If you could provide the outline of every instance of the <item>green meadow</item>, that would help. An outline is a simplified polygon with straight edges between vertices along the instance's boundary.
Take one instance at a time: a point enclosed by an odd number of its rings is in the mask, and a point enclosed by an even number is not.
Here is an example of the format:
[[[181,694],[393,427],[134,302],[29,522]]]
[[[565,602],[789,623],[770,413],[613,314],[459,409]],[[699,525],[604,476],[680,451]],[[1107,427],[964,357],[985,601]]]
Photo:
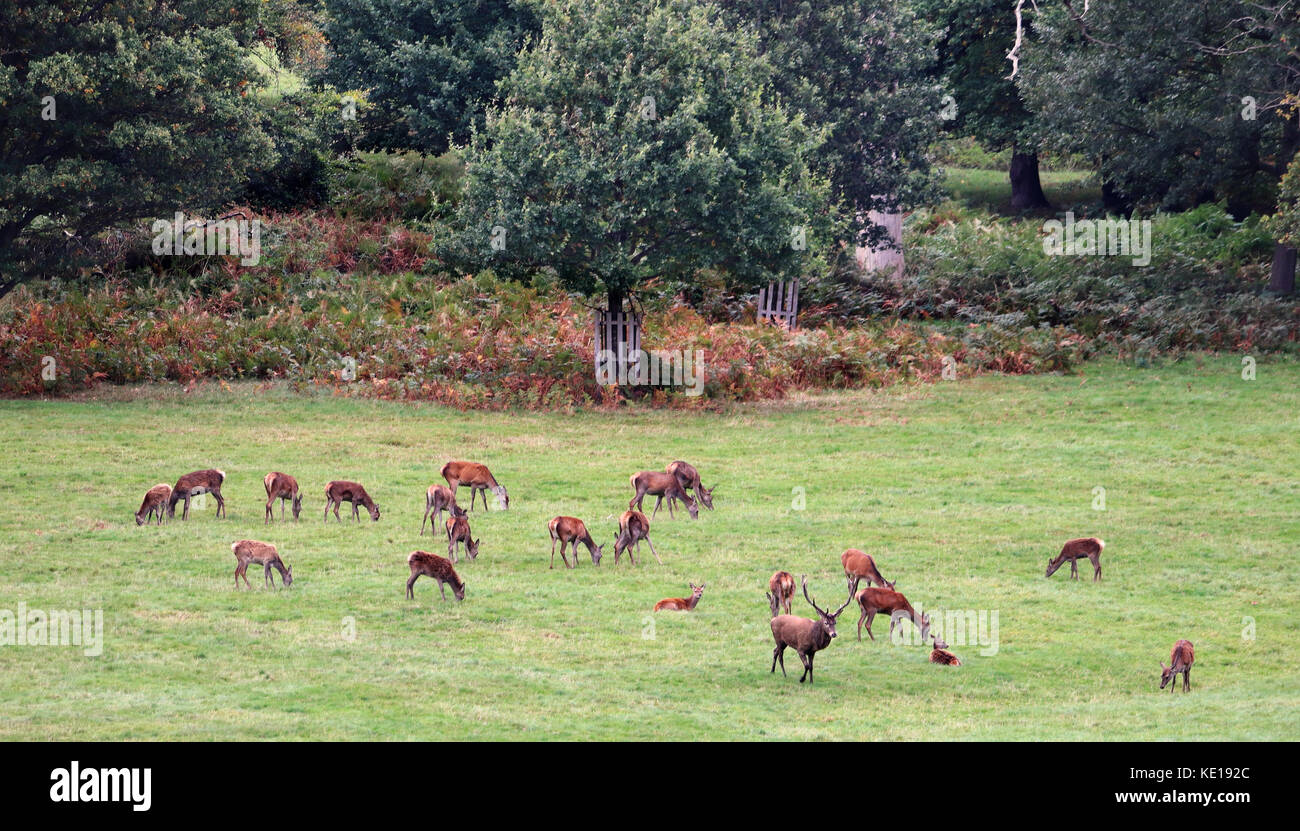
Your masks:
[[[723,413],[629,409],[618,412],[461,412],[432,406],[297,393],[283,386],[105,388],[75,400],[0,401],[0,426],[9,443],[0,474],[0,609],[102,609],[103,654],[88,657],[81,646],[0,646],[0,738],[7,740],[869,739],[1298,740],[1300,726],[1300,363],[1260,361],[1255,380],[1243,380],[1240,356],[1198,356],[1148,369],[1098,360],[1069,375],[976,378],[736,407]],[[799,659],[787,652],[787,677],[769,672],[773,647],[764,592],[774,569],[804,574],[819,605],[839,605],[847,596],[839,556],[846,547],[863,548],[914,605],[997,615],[996,644],[950,642],[963,667],[931,665],[926,647],[890,643],[885,617],[858,643],[856,607],[844,610],[833,645],[816,656],[815,684],[799,684]],[[600,542],[609,542],[630,496],[629,475],[688,459],[716,489],[714,511],[654,518],[650,532],[664,565],[643,545],[635,567],[608,552],[599,568],[581,551],[577,569],[551,568],[547,520],[560,513],[582,517]],[[422,577],[413,602],[404,596],[409,551],[446,552],[445,537],[418,534],[426,491],[448,459],[484,461],[509,490],[511,509],[470,514],[481,556],[458,564],[468,595],[459,603]],[[133,515],[148,487],[209,466],[225,470],[229,518],[214,518],[215,500],[159,526],[136,527]],[[248,569],[253,590],[234,587],[231,542],[244,537],[274,542],[296,577],[289,589],[264,589],[259,566]],[[363,481],[383,511],[380,522],[322,521],[324,483],[335,477]],[[1103,581],[1043,572],[1066,538],[1104,537]],[[263,523],[263,475],[273,469],[295,475],[305,492],[301,521]],[[1191,694],[1158,692],[1159,665],[1179,637],[1196,644]],[[689,580],[708,584],[692,613],[650,613],[657,599],[687,595]],[[794,613],[812,614],[799,594]]]

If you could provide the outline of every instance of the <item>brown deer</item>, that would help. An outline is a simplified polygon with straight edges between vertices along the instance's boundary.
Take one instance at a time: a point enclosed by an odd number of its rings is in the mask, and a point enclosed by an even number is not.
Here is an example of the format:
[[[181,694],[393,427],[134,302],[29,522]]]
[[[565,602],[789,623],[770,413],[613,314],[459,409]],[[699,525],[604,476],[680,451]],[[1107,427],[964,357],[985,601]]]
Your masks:
[[[448,540],[448,556],[452,562],[458,562],[456,551],[459,545],[463,543],[470,558],[475,560],[478,556],[480,539],[476,540],[472,539],[467,513],[462,511],[459,515],[453,515],[446,520],[446,528]]]
[[[694,493],[697,500],[709,510],[713,510],[712,493],[717,488],[703,489],[701,478],[696,468],[684,461],[674,461],[667,466],[666,471],[675,476],[683,489]]]
[[[878,586],[894,589],[895,584],[884,579],[878,570],[871,556],[859,550],[850,548],[843,553],[841,558],[845,574],[848,581],[848,589],[851,596],[856,594],[861,580],[866,579],[869,587],[874,583]]]
[[[859,590],[856,595],[862,614],[858,623],[858,640],[860,640],[864,620],[869,637],[874,641],[874,636],[871,631],[871,625],[877,613],[886,611],[890,616],[890,631],[891,637],[898,620],[905,616],[918,627],[922,641],[927,640],[931,623],[928,613],[922,615],[919,623],[913,608],[902,593],[887,588],[870,587]]]
[[[454,595],[459,602],[465,598],[465,583],[459,577],[448,559],[428,552],[417,550],[408,555],[408,565],[410,569],[410,576],[406,585],[406,597],[414,600],[413,586],[420,575],[424,575],[436,580],[443,600],[445,602],[445,583],[452,586]]]
[[[619,532],[615,542],[615,565],[618,565],[620,553],[626,551],[633,565],[635,565],[631,549],[634,544],[639,552],[639,541],[644,540],[648,544],[657,561],[662,565],[662,561],[659,556],[648,536],[649,521],[641,511],[630,509],[621,515],[619,525]]]
[[[804,665],[804,672],[800,679],[800,683],[813,680],[813,659],[817,651],[827,648],[837,635],[835,627],[836,620],[852,598],[847,598],[844,604],[833,613],[829,613],[817,606],[808,593],[805,575],[802,579],[804,596],[819,616],[818,621],[786,614],[773,617],[770,623],[775,643],[771,672],[775,671],[778,659],[785,677],[783,654],[787,647],[794,648]]]
[[[786,615],[791,614],[791,602],[795,589],[795,582],[792,574],[786,571],[779,570],[773,574],[769,580],[769,600],[772,605],[772,617],[776,616],[779,608],[783,608]]]
[[[251,589],[246,574],[249,563],[264,566],[264,584],[270,586],[275,586],[270,572],[273,567],[280,572],[283,587],[290,587],[293,582],[292,566],[285,567],[274,545],[256,540],[238,540],[230,546],[237,560],[237,567],[235,573],[235,585],[237,589],[239,580],[242,576],[247,588]]]
[[[1094,582],[1101,578],[1100,556],[1105,545],[1104,541],[1098,537],[1073,539],[1065,543],[1059,555],[1055,558],[1049,558],[1045,577],[1051,577],[1067,560],[1071,566],[1071,579],[1078,579],[1078,573],[1077,560],[1084,557],[1090,560],[1094,568]]]
[[[441,522],[442,513],[446,510],[453,516],[461,515],[466,513],[456,504],[454,492],[449,488],[443,485],[433,484],[426,490],[426,507],[419,535],[423,535],[426,521],[428,521],[431,533],[433,533],[437,523]]]
[[[665,610],[680,611],[691,611],[698,605],[706,584],[702,583],[697,587],[692,581],[688,583],[692,591],[692,595],[689,599],[685,598],[669,598],[658,601],[652,609],[656,612]]]
[[[1192,642],[1180,638],[1175,644],[1171,652],[1171,666],[1165,666],[1162,661],[1160,665],[1162,669],[1160,687],[1162,691],[1168,684],[1173,694],[1176,683],[1172,683],[1179,672],[1183,673],[1183,686],[1184,692],[1190,692],[1190,683],[1189,679],[1190,669],[1194,661],[1194,651]]]
[[[337,521],[340,521],[339,510],[343,502],[351,502],[352,510],[351,515],[354,520],[359,520],[359,507],[366,507],[373,522],[380,519],[380,508],[372,499],[361,484],[354,482],[342,480],[336,480],[328,483],[325,490],[327,500],[323,518],[327,521],[330,510],[332,507]]]
[[[643,511],[642,501],[647,494],[658,497],[652,516],[656,515],[666,495],[671,518],[673,516],[673,500],[681,500],[686,507],[692,519],[698,519],[698,508],[695,501],[682,486],[674,474],[656,471],[642,471],[630,477],[630,483],[635,492],[635,496],[629,503],[629,509],[634,507],[639,511]]]
[[[170,486],[164,483],[160,483],[149,489],[146,494],[140,508],[135,514],[135,518],[137,526],[144,524],[156,514],[157,518],[157,524],[161,525],[172,490]]]
[[[441,474],[448,483],[454,494],[461,483],[471,487],[471,511],[474,507],[475,494],[481,492],[485,510],[488,510],[486,493],[489,489],[495,494],[500,508],[505,511],[509,506],[509,498],[505,487],[498,483],[485,465],[463,461],[450,461],[441,470]]]
[[[603,545],[597,546],[583,522],[575,517],[558,516],[549,521],[548,528],[552,540],[551,567],[553,570],[556,542],[560,544],[560,555],[566,568],[574,568],[578,560],[576,552],[578,543],[585,544],[590,553],[593,564],[598,566],[603,555]],[[565,553],[566,544],[572,544],[574,556],[574,564],[570,566]]]
[[[953,666],[961,666],[961,661],[957,656],[948,650],[948,644],[938,637],[933,637],[934,648],[931,653],[930,658],[930,662],[937,664]]]
[[[220,492],[225,476],[225,472],[215,469],[208,469],[189,473],[181,477],[173,487],[168,502],[168,516],[173,517],[177,501],[184,500],[182,519],[187,519],[191,497],[211,493],[217,501],[216,517],[226,514],[224,500]]]
[[[294,520],[297,521],[301,512],[302,498],[298,484],[292,476],[278,472],[270,472],[264,478],[264,485],[267,495],[264,524],[269,523],[273,517],[273,504],[276,499],[280,499],[281,515],[281,520],[284,520],[284,504],[285,500],[290,500]]]

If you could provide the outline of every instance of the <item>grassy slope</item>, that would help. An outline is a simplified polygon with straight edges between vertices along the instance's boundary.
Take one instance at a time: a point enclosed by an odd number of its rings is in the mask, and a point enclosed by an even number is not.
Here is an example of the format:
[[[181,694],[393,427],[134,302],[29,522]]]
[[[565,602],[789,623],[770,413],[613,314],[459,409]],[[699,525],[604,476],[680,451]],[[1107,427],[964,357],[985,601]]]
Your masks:
[[[428,407],[238,390],[185,395],[153,391],[131,403],[0,401],[0,423],[11,444],[0,480],[0,608],[102,607],[107,627],[105,655],[87,659],[75,648],[0,648],[0,739],[293,738],[918,738],[1227,739],[1300,738],[1298,581],[1300,364],[1262,364],[1256,382],[1240,380],[1238,358],[1211,358],[1152,371],[1092,364],[1083,376],[997,377],[714,415],[654,413],[553,415],[465,414]],[[925,651],[887,643],[853,639],[856,614],[845,611],[839,640],[818,657],[815,687],[767,673],[772,648],[763,589],[774,567],[805,573],[819,602],[843,599],[838,554],[850,544],[876,554],[883,573],[924,606],[999,610],[1000,650],[995,657],[957,646],[965,667],[930,666]],[[693,460],[718,488],[716,513],[654,524],[652,534],[667,564],[621,565],[548,571],[547,518],[561,512],[582,516],[606,540],[628,496],[627,474],[681,457]],[[484,553],[463,567],[468,600],[443,603],[424,579],[413,602],[403,599],[407,552],[439,545],[417,535],[425,488],[451,456],[488,461],[512,493],[512,510],[472,516]],[[209,464],[227,470],[230,519],[215,520],[211,506],[189,522],[137,529],[131,516],[147,486]],[[232,590],[231,541],[244,536],[275,541],[299,577],[289,591],[245,591]],[[1093,534],[1107,539],[1103,583],[1042,578],[1044,563],[1066,537]],[[367,482],[384,510],[380,524],[321,523],[323,483],[338,476]],[[262,475],[270,468],[294,473],[307,491],[303,522],[262,528]],[[1197,644],[1192,697],[1156,693],[1157,664],[1179,636]],[[648,609],[703,577],[709,584],[697,612],[658,615],[648,640]],[[1093,487],[1107,488],[1107,511],[1092,511]],[[1256,617],[1258,641],[1240,636],[1245,615]],[[806,510],[790,510],[794,487],[807,488]],[[356,640],[342,637],[347,616],[356,620]]]

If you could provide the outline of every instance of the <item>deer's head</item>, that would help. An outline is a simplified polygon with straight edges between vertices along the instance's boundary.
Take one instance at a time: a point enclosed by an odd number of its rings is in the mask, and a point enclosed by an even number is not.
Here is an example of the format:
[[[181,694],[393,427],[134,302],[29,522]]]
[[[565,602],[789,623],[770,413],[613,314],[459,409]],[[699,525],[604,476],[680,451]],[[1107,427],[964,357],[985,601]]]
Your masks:
[[[380,518],[380,509],[377,503],[372,502],[368,510],[372,520],[377,522]]]
[[[602,544],[593,548],[590,553],[593,564],[598,566],[603,555],[604,544]]]
[[[695,584],[687,582],[692,590],[692,599],[697,602],[701,597],[705,587],[704,582],[697,586]]]
[[[135,513],[135,519],[137,526],[142,525],[145,521],[144,514],[139,512]]]
[[[498,502],[499,507],[503,510],[509,509],[509,498],[505,487],[501,485],[497,485],[493,490]]]
[[[293,581],[293,577],[292,566],[287,566],[287,567],[283,577],[283,586],[288,587],[292,585]]]
[[[765,592],[766,596],[768,599],[772,618],[774,618],[778,615],[779,607],[779,601],[777,597],[770,592]]]
[[[1160,689],[1163,690],[1170,682],[1173,678],[1175,673],[1171,666],[1167,666],[1160,662],[1160,665],[1162,670],[1160,682]]]
[[[302,506],[302,496],[300,492],[292,498],[292,511],[294,519],[297,520],[300,514]]]
[[[480,539],[477,540],[467,541],[467,550],[471,558],[475,560],[478,555]]]
[[[717,488],[715,484],[714,488],[709,489],[705,489],[701,486],[700,501],[707,509],[712,510],[714,509],[712,498],[713,491]]]
[[[1047,565],[1045,577],[1050,577],[1059,567],[1064,560],[1058,562],[1053,558],[1049,558]]]
[[[923,613],[921,617],[921,621],[919,625],[922,642],[923,641],[928,638],[931,623],[931,619],[929,613]]]
[[[698,502],[683,492],[684,501],[691,519],[698,519]]]
[[[837,637],[835,626],[837,618],[841,614],[852,598],[848,598],[834,613],[830,613],[817,606],[808,593],[806,582],[806,576],[802,576],[802,587],[805,598],[818,614],[820,625],[831,639]]]

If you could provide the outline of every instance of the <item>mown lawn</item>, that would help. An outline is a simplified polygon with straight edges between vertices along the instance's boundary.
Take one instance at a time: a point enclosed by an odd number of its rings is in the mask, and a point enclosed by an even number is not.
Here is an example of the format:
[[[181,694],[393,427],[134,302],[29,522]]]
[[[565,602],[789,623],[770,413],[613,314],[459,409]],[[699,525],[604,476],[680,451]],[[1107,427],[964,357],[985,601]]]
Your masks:
[[[257,388],[109,391],[82,401],[0,401],[0,425],[9,442],[0,482],[0,609],[102,608],[106,627],[103,656],[86,658],[78,647],[0,646],[0,739],[1300,739],[1300,482],[1300,363],[1260,363],[1256,381],[1242,380],[1239,356],[1198,358],[1150,370],[1099,361],[1073,376],[989,377],[739,409],[730,413],[484,414]],[[805,574],[823,606],[845,599],[838,554],[851,545],[874,554],[883,573],[924,608],[998,612],[998,651],[954,644],[964,667],[931,666],[925,648],[889,644],[887,619],[876,619],[876,642],[855,640],[856,611],[844,611],[838,641],[816,658],[816,685],[798,684],[798,659],[787,653],[788,678],[769,674],[772,646],[764,588],[774,568]],[[666,563],[605,564],[550,571],[546,520],[560,512],[581,516],[606,541],[629,496],[628,475],[681,458],[693,461],[716,490],[717,511],[654,521],[652,536]],[[413,602],[403,598],[409,551],[446,547],[418,533],[425,489],[450,457],[486,461],[511,492],[511,510],[471,516],[483,554],[459,568],[469,587],[465,602],[443,601],[423,578]],[[147,487],[208,465],[226,470],[229,519],[214,519],[213,501],[189,521],[137,528],[132,515]],[[266,591],[254,566],[252,592],[233,588],[230,542],[247,536],[276,542],[298,578],[289,590]],[[380,523],[322,522],[323,486],[329,478],[359,478],[382,505]],[[1103,582],[1069,581],[1069,567],[1044,580],[1045,562],[1069,536],[1103,536]],[[307,493],[302,521],[262,526],[262,476],[272,468],[295,474]],[[1196,644],[1191,696],[1157,692],[1158,663],[1181,636]],[[702,579],[709,585],[696,612],[648,614],[652,604]],[[1105,510],[1094,510],[1097,488],[1105,488]]]

